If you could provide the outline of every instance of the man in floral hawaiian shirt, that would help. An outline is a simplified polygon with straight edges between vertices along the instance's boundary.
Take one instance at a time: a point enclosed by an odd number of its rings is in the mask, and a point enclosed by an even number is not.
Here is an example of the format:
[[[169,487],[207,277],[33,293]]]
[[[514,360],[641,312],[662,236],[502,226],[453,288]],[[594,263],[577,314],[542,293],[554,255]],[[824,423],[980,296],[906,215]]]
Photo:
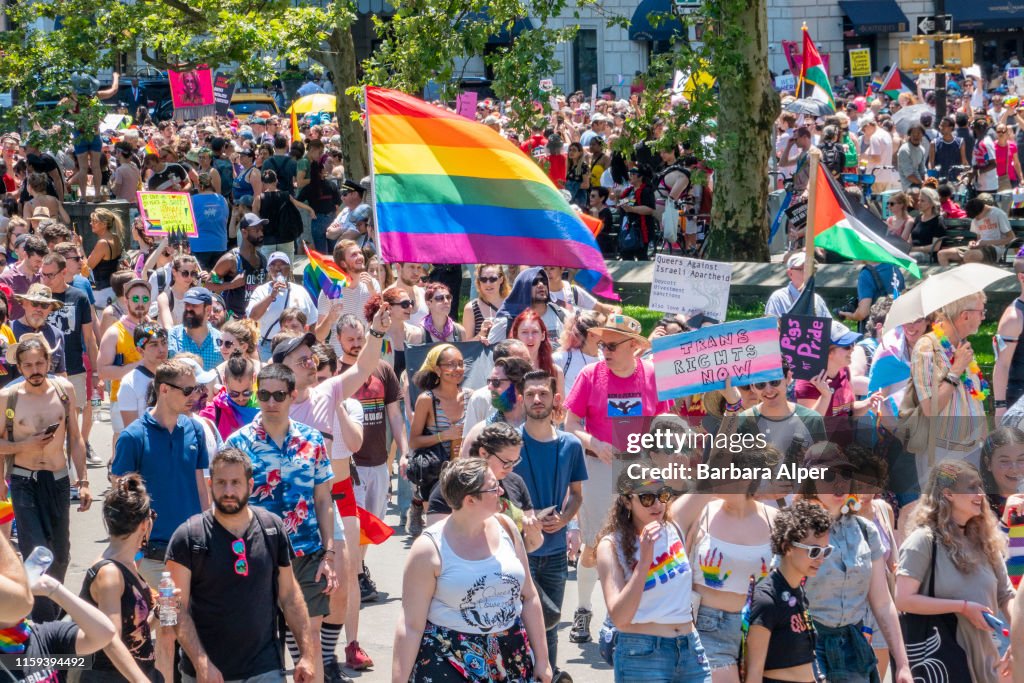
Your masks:
[[[293,569],[308,608],[316,649],[320,652],[320,624],[329,611],[329,594],[338,587],[333,567],[334,519],[331,485],[333,474],[324,438],[319,431],[290,419],[289,412],[296,395],[296,382],[294,372],[282,363],[263,366],[257,378],[260,413],[252,422],[229,437],[224,445],[237,448],[248,454],[252,461],[254,485],[251,504],[265,508],[282,518],[294,552]],[[290,633],[286,637],[288,648],[298,655],[298,647]],[[319,677],[323,676],[322,654],[313,657],[320,666]]]

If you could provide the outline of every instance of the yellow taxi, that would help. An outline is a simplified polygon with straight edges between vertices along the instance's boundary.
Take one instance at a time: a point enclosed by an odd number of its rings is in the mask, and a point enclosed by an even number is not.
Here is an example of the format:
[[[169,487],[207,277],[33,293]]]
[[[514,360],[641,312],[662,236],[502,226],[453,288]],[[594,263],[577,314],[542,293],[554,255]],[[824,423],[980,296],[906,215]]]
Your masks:
[[[243,92],[233,94],[230,101],[230,107],[240,121],[247,121],[256,111],[267,111],[274,115],[280,114],[280,109],[272,96],[266,93]]]

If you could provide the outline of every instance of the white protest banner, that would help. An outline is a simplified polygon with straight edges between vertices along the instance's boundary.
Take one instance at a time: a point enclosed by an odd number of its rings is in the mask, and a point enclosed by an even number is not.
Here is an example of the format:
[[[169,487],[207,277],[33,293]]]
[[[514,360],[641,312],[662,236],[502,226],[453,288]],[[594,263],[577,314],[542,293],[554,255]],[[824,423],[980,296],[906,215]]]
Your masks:
[[[796,88],[796,79],[794,75],[790,74],[775,76],[775,89],[781,92],[795,92]]]
[[[731,282],[732,264],[661,254],[656,254],[648,308],[661,312],[681,314],[688,318],[700,313],[721,322],[725,320]]]
[[[923,72],[919,74],[917,82],[918,87],[923,90],[934,90],[936,86],[936,76],[935,72]]]
[[[766,317],[704,327],[695,331],[657,338],[652,341],[657,392],[659,400],[668,400],[724,388],[726,377],[730,378],[734,386],[782,379],[782,359],[779,342],[778,318]]]
[[[591,112],[594,112],[596,108],[597,95],[598,91],[597,85],[596,83],[592,85],[590,102],[591,108]]]

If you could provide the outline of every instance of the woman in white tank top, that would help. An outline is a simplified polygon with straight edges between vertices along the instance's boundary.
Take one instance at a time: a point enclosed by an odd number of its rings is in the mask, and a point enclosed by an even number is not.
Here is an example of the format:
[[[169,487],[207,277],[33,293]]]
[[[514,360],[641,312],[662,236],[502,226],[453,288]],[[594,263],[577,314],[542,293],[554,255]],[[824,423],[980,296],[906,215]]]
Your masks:
[[[695,610],[695,622],[711,666],[713,683],[739,683],[739,661],[741,637],[741,615],[751,584],[767,576],[772,565],[771,532],[777,512],[755,499],[758,484],[756,480],[726,482],[712,493],[701,492],[684,495],[673,504],[671,516],[685,532],[689,551],[694,563],[694,590],[699,596]],[[725,456],[724,461],[738,468],[754,468],[775,467],[783,457],[773,446],[754,448]]]
[[[539,598],[530,575],[525,548],[515,525],[498,512],[502,487],[484,459],[467,458],[454,461],[442,472],[439,484],[453,514],[428,528],[414,541],[405,567],[402,590],[404,619],[398,623],[395,636],[392,679],[416,682],[462,680],[475,683],[551,681],[543,617]]]
[[[710,683],[711,675],[704,649],[693,626],[691,609],[692,569],[683,542],[683,534],[667,515],[672,493],[662,479],[634,479],[637,468],[624,468],[617,482],[617,496],[598,544],[598,571],[608,612],[618,632],[613,658],[616,683],[635,681],[639,683]],[[642,466],[653,467],[648,460]]]

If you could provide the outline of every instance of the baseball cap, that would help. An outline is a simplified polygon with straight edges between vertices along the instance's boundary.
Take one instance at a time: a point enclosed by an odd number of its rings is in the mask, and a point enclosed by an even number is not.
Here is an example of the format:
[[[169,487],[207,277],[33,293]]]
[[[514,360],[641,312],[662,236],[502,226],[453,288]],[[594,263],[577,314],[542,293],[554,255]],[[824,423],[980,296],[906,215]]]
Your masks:
[[[248,212],[244,214],[242,221],[243,223],[242,228],[250,228],[260,226],[264,226],[269,223],[269,219],[260,218],[256,213]],[[251,197],[247,195],[250,199],[249,207],[251,205]]]
[[[786,263],[787,269],[792,269],[801,268],[805,265],[806,259],[806,254],[802,251],[797,253],[793,254],[787,259]]]
[[[183,298],[183,302],[187,304],[198,305],[212,305],[213,300],[211,291],[203,287],[193,287],[188,290]]]
[[[304,345],[311,348],[318,342],[314,333],[305,333],[304,335],[290,336],[280,341],[272,347],[272,361],[275,363],[282,363],[285,358],[300,347]]]
[[[280,251],[272,253],[269,257],[267,261],[267,265],[268,267],[274,263],[280,261],[282,261],[290,265],[291,264],[290,259],[286,253]]]
[[[831,346],[848,347],[853,345],[859,341],[864,335],[850,330],[843,324],[837,321],[833,321],[831,328]]]

